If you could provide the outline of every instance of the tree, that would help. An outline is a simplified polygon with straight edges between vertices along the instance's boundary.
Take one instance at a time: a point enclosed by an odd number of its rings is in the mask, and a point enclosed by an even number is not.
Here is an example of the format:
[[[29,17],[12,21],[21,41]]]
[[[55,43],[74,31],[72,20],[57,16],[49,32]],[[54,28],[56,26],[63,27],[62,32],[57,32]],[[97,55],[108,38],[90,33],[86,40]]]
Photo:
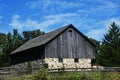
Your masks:
[[[23,43],[23,39],[21,35],[19,34],[17,29],[13,29],[13,43],[14,47],[13,45],[14,49],[13,47],[14,50],[21,46]]]
[[[27,41],[41,35],[45,33],[44,32],[39,30],[27,31],[22,31],[24,32],[20,34],[17,29],[13,29],[13,34],[9,32],[7,35],[3,33],[0,33],[0,67],[7,66],[11,65],[10,64],[10,59],[9,54],[23,44]]]
[[[34,30],[32,31],[23,31],[23,34],[24,42],[26,42],[36,37],[44,34],[44,32],[39,30]]]
[[[3,66],[5,64],[3,60],[4,60],[4,51],[6,40],[6,34],[2,33],[0,33],[0,66]]]
[[[2,33],[0,33],[0,54],[3,54],[3,48],[6,41],[6,34]]]
[[[114,21],[109,28],[108,33],[107,32],[104,36],[104,40],[103,38],[102,44],[100,48],[100,53],[99,53],[97,62],[101,65],[104,66],[120,66],[120,30]]]
[[[11,33],[8,33],[4,39],[4,40],[5,41],[1,42],[2,48],[2,54],[0,56],[0,66],[9,66],[10,65],[10,61],[9,54],[13,49],[13,38]]]

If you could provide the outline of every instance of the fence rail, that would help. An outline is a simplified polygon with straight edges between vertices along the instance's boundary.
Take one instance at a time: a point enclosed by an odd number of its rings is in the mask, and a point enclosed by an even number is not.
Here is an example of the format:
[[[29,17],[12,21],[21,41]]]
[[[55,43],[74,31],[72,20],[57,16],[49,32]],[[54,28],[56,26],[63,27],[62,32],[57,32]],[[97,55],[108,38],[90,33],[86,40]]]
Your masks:
[[[64,68],[52,69],[48,69],[49,72],[55,72],[64,71],[62,70],[67,71],[92,71],[90,72],[94,71],[92,72],[97,71],[107,72],[105,71],[110,72],[120,72],[120,67],[106,67],[96,68],[90,67],[92,68]],[[1,76],[5,76],[8,75],[6,76],[16,75],[16,72],[18,74],[19,73],[24,73],[27,71],[22,71],[24,70],[20,71],[14,68],[8,67],[0,67],[0,78]],[[39,70],[39,68],[35,68],[34,70],[33,68],[33,72],[34,72],[38,70]],[[21,74],[19,74],[19,75],[20,75]]]
[[[61,70],[68,71],[101,71],[106,72],[104,71],[113,72],[120,72],[120,67],[103,67],[101,68],[69,68],[61,69],[63,68],[53,69],[49,69],[50,72],[55,71],[63,71]]]

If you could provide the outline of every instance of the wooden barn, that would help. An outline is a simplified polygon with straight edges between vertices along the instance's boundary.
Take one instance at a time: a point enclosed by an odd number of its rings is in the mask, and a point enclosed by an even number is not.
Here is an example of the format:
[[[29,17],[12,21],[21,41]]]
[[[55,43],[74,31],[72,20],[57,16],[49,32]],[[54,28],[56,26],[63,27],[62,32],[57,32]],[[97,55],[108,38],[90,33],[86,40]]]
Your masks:
[[[11,53],[10,54],[11,60],[11,64],[13,67],[18,66],[16,67],[26,66],[28,62],[31,62],[32,66],[35,66],[40,67],[45,64],[48,66],[43,66],[49,69],[61,68],[64,65],[65,68],[87,68],[91,67],[91,59],[94,59],[95,57],[95,45],[84,35],[77,29],[71,24],[70,24],[61,28],[45,34],[35,38],[27,42],[20,47],[16,49],[16,50]]]

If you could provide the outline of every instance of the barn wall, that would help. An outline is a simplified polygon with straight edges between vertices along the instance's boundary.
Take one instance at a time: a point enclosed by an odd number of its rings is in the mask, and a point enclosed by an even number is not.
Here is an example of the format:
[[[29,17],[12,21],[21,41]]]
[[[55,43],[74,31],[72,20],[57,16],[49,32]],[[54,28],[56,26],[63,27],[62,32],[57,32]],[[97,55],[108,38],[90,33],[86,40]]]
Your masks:
[[[73,29],[71,28],[69,28],[60,35],[46,45],[45,50],[45,57],[48,58],[56,58],[60,57],[67,58],[94,58],[94,52],[95,54],[94,48],[91,44]]]
[[[45,63],[49,64],[48,65],[48,68],[51,69],[55,69],[62,68],[64,66],[66,68],[91,68],[91,59],[78,59],[80,60],[76,63],[75,63],[73,58],[64,58],[62,63],[60,62],[58,62],[58,58],[45,58]]]

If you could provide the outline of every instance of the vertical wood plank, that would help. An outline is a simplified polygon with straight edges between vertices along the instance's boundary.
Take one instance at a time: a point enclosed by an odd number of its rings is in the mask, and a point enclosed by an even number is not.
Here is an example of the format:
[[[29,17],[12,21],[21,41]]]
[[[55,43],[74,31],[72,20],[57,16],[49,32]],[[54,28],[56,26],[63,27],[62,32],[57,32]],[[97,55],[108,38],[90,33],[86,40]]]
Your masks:
[[[49,57],[55,57],[59,58],[57,57],[74,58],[90,58],[94,57],[94,52],[95,54],[94,49],[94,47],[85,39],[77,32],[74,30],[74,29],[70,28],[68,29],[53,40],[46,45],[46,50],[45,48],[46,55],[44,56]],[[68,31],[71,30],[72,30],[72,33]]]

